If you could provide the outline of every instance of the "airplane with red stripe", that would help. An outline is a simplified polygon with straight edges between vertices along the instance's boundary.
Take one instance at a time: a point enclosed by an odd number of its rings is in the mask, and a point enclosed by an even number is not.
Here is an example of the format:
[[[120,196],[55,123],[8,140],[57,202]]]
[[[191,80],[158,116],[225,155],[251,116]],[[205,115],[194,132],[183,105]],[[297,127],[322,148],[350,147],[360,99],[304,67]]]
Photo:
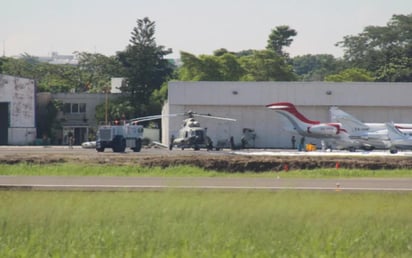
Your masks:
[[[344,128],[343,128],[341,123],[329,122],[323,122],[311,120],[307,118],[301,113],[300,113],[292,103],[286,102],[279,102],[266,105],[266,107],[277,112],[289,120],[298,134],[305,137],[310,137],[320,139],[322,140],[322,145],[326,144],[328,146],[332,145],[338,149],[349,149],[351,150],[360,147],[360,145],[358,141],[350,139],[348,134]]]

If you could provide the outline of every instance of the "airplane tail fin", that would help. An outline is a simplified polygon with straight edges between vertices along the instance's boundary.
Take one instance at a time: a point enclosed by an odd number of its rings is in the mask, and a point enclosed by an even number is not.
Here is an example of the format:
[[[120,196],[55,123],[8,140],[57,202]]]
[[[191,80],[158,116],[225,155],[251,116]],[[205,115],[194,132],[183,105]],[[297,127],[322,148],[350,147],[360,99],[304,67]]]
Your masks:
[[[317,121],[310,120],[300,113],[292,103],[286,102],[282,102],[278,103],[274,103],[266,105],[267,108],[274,110],[278,113],[288,119],[293,126],[294,128],[299,134],[304,135],[308,133],[307,131],[311,126],[321,124],[319,123],[321,122]]]
[[[341,123],[343,127],[344,128],[349,132],[352,134],[360,133],[360,132],[369,130],[369,127],[364,123],[355,117],[351,115],[336,107],[331,107],[330,110],[331,117],[332,121],[335,121]]]
[[[301,122],[313,125],[319,124],[321,122],[317,121],[311,120],[307,118],[297,110],[295,106],[291,103],[287,102],[281,102],[277,103],[274,103],[266,105],[267,108],[277,111],[282,111],[283,114],[287,113],[289,119],[289,115],[293,120],[298,120]]]
[[[407,136],[406,136],[395,126],[393,122],[389,123],[385,123],[386,126],[388,131],[388,136],[391,141],[398,140],[402,140],[407,139]]]

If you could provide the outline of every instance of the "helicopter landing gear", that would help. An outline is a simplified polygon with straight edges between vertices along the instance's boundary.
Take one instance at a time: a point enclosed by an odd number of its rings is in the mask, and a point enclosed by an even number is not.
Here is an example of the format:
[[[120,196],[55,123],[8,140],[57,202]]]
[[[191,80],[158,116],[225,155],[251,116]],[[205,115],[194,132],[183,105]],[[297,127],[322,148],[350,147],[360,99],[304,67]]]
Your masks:
[[[396,148],[390,148],[390,152],[391,154],[395,154],[399,152],[398,151]]]
[[[197,146],[195,146],[192,148],[196,151],[200,150],[200,147],[196,145]]]
[[[213,149],[213,142],[210,137],[207,136],[206,139],[206,145],[207,151],[212,151]],[[215,149],[218,150],[218,148]]]

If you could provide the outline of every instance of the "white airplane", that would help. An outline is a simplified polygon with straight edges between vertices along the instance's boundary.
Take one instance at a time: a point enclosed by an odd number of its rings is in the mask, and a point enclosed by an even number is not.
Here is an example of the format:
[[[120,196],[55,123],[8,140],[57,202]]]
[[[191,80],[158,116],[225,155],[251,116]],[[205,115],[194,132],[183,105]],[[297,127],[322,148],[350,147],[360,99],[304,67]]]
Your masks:
[[[390,144],[391,144],[390,148],[390,152],[394,154],[395,153],[397,153],[398,149],[402,149],[404,150],[406,149],[411,150],[412,148],[412,137],[408,135],[406,135],[396,127],[394,123],[385,123],[386,127],[387,127],[388,135],[390,139]]]
[[[292,103],[286,102],[282,102],[278,103],[274,103],[266,105],[266,107],[273,110],[287,118],[293,126],[299,135],[306,137],[310,137],[317,138],[322,140],[322,147],[327,146],[333,145],[336,149],[353,149],[359,147],[359,142],[355,140],[350,139],[349,135],[340,123],[328,122],[330,123],[322,123],[319,121],[314,121],[310,120],[300,113]]]
[[[391,141],[388,134],[388,129],[386,123],[365,123],[353,116],[336,107],[331,107],[330,112],[332,120],[341,124],[348,134],[350,139],[358,141],[362,149],[370,150],[377,149],[391,149]],[[393,124],[397,129],[401,129],[403,133],[412,133],[412,124],[408,124],[404,123],[400,124]]]

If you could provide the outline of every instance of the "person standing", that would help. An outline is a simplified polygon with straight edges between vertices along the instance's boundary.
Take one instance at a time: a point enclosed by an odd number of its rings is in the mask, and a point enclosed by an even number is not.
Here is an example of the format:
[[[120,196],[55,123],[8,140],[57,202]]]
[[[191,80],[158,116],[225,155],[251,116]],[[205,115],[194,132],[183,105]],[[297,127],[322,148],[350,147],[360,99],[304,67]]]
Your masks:
[[[291,137],[292,149],[295,149],[296,148],[295,143],[296,145],[296,139],[294,135]]]
[[[73,137],[73,133],[70,131],[69,130],[68,136],[68,140],[69,148],[73,148],[73,144],[74,140]]]
[[[299,151],[302,151],[304,148],[305,141],[305,137],[303,136],[300,141],[299,147]]]

